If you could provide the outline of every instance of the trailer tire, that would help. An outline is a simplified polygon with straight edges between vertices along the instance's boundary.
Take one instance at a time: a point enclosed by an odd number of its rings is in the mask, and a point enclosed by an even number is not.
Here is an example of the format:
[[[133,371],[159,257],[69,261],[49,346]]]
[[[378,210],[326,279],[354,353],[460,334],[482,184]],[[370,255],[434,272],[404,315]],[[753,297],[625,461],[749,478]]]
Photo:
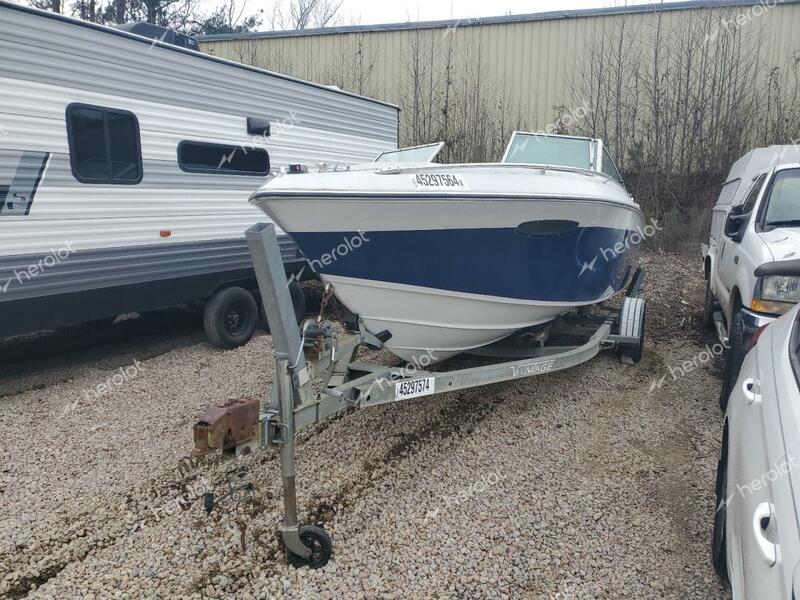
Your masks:
[[[291,566],[296,568],[307,567],[313,569],[317,569],[326,565],[331,557],[332,553],[332,541],[328,534],[320,527],[311,525],[309,526],[300,527],[298,533],[303,544],[312,550],[312,556],[307,558],[296,555],[287,548],[286,553],[287,560]]]
[[[207,303],[204,310],[204,328],[209,341],[216,347],[230,349],[244,345],[254,334],[258,320],[258,305],[250,292],[240,287],[235,286],[222,289],[215,293]]]
[[[636,344],[619,344],[617,347],[617,356],[621,359],[624,357],[630,358],[634,363],[638,363],[641,361],[643,354],[645,339],[646,311],[646,304],[642,303],[641,312],[641,320],[637,334],[638,340]]]

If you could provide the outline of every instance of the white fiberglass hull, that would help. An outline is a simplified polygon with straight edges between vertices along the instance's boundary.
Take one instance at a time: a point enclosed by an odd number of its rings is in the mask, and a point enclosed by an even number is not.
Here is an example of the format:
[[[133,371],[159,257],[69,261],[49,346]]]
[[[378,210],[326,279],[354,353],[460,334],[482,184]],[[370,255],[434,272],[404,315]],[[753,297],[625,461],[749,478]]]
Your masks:
[[[581,304],[538,303],[510,298],[503,299],[495,297],[343,277],[322,275],[323,282],[334,284],[337,296],[347,307],[358,307],[363,310],[359,314],[368,330],[376,333],[388,330],[393,335],[386,345],[395,355],[419,366],[435,363],[466,351],[496,342],[521,329],[547,322]]]
[[[379,173],[362,172],[283,177],[266,185],[251,198],[280,226],[291,234],[324,282],[333,284],[338,298],[375,334],[390,334],[385,346],[400,358],[425,366],[462,352],[493,343],[521,329],[544,323],[574,308],[603,301],[622,288],[636,266],[636,246],[631,244],[631,234],[643,228],[642,214],[621,186],[593,174],[536,170],[511,166],[460,165],[434,165]],[[431,190],[414,187],[414,173],[433,171],[457,175],[458,189]],[[440,178],[433,183],[453,181]]]

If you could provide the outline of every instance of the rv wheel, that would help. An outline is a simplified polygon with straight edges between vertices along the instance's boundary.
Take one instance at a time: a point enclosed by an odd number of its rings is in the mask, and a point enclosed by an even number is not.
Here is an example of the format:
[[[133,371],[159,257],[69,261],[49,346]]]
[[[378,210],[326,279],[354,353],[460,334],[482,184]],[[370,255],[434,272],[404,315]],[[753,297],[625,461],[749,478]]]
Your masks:
[[[229,287],[219,291],[213,295],[206,305],[204,313],[204,326],[207,337],[212,344],[220,348],[231,349],[245,344],[252,336],[256,328],[258,317],[258,306],[251,293],[241,287]]]
[[[306,298],[303,289],[297,281],[293,281],[288,285],[291,298],[297,321],[299,323],[306,317]]]
[[[303,288],[295,281],[291,281],[288,286],[293,307],[298,324],[300,324],[305,317],[307,313],[306,297]],[[269,333],[270,329],[266,311],[262,302],[261,309],[261,316],[264,330]]]

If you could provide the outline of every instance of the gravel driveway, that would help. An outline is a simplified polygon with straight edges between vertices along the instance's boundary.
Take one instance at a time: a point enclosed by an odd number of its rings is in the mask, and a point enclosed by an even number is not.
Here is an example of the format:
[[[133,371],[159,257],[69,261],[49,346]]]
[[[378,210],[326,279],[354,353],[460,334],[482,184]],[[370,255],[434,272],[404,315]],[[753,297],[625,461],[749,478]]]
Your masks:
[[[264,397],[272,379],[271,338],[262,334],[244,348],[225,352],[210,348],[195,327],[120,337],[82,350],[79,340],[66,340],[57,355],[14,360],[15,349],[6,350],[0,380],[0,597],[15,598],[698,598],[725,598],[710,563],[714,476],[722,420],[717,403],[719,381],[715,365],[702,359],[704,347],[714,341],[699,334],[702,286],[698,258],[647,253],[648,345],[641,365],[627,365],[606,354],[575,369],[526,380],[345,414],[313,428],[298,444],[298,487],[303,521],[323,524],[334,540],[334,559],[321,571],[295,570],[285,564],[275,530],[283,514],[277,455],[262,451],[235,462],[213,457],[193,465],[182,461],[191,448],[191,426],[209,403],[232,397]],[[227,497],[207,516],[197,496],[208,490]]]

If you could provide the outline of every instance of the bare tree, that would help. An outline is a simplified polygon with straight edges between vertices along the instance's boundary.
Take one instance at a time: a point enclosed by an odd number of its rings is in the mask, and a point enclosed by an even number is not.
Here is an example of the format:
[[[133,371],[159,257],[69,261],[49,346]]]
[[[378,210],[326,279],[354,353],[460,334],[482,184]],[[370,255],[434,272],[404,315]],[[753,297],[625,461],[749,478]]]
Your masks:
[[[30,5],[36,8],[53,12],[58,13],[62,13],[62,5],[61,0],[30,0]]]
[[[666,224],[668,234],[658,241],[671,249],[677,243],[692,242],[707,233],[710,207],[732,162],[755,144],[785,143],[800,134],[799,56],[790,57],[787,66],[777,67],[764,76],[761,58],[766,35],[756,22],[737,20],[737,9],[697,11],[694,18],[669,27],[661,12],[654,14],[650,24],[632,31],[625,18],[599,21],[589,41],[589,48],[579,57],[571,84],[573,102],[588,100],[589,111],[572,128],[574,132],[601,137],[616,154],[617,163],[626,174],[630,189],[648,214]]]
[[[290,0],[288,8],[283,7],[282,3],[275,3],[268,19],[273,30],[300,30],[310,28],[320,28],[328,26],[334,23],[344,0]]]

